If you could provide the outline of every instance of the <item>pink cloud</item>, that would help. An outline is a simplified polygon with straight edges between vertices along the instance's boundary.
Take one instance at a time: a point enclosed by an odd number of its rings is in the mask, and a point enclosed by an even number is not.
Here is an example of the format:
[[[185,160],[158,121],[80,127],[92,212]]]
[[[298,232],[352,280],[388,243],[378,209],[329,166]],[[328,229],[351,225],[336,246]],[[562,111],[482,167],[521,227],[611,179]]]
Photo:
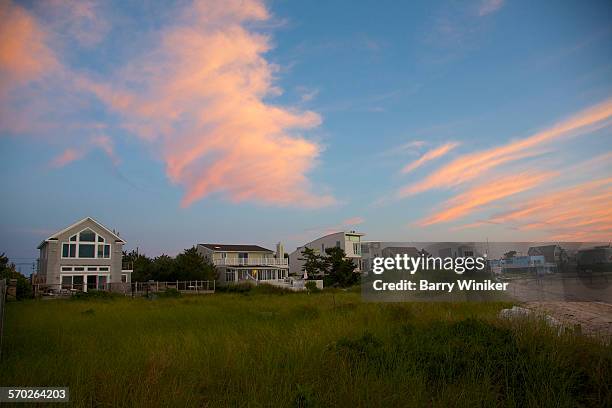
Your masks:
[[[505,0],[484,0],[481,4],[479,9],[478,11],[478,15],[482,17],[483,16],[491,14],[498,11],[504,6]]]
[[[356,217],[352,217],[347,219],[343,221],[342,225],[346,226],[350,226],[359,225],[365,222],[365,220],[363,217],[357,216]]]
[[[63,153],[57,156],[52,160],[51,165],[54,167],[63,167],[68,164],[73,162],[79,160],[85,156],[86,152],[82,150],[78,150],[73,148],[69,148],[65,150],[64,149]]]
[[[0,8],[0,51],[0,97],[4,98],[9,89],[43,77],[46,73],[55,69],[58,65],[55,55],[47,45],[47,34],[33,15],[20,6],[16,5],[9,1],[0,1]]]
[[[416,223],[423,226],[445,222],[449,222],[464,217],[493,203],[503,199],[531,189],[554,177],[557,173],[551,172],[531,171],[505,175],[494,179],[492,178],[480,183],[455,196],[444,203],[441,208],[426,218]]]
[[[612,98],[591,107],[545,130],[538,132],[527,138],[508,143],[504,145],[486,150],[467,154],[461,156],[431,173],[422,181],[403,187],[398,194],[400,198],[437,188],[451,188],[475,179],[496,167],[541,154],[538,149],[557,141],[577,135],[587,133],[592,130],[610,125],[612,116]]]
[[[107,155],[115,166],[119,164],[120,160],[118,156],[116,155],[113,141],[107,136],[103,135],[92,138],[85,146],[78,148],[68,148],[63,151],[63,153],[55,157],[51,162],[51,166],[58,168],[82,159],[94,149],[99,149]]]
[[[544,238],[552,240],[566,240],[607,241],[612,238],[612,208],[610,204],[612,200],[612,178],[608,177],[579,183],[561,189],[544,191],[539,194],[515,204],[506,211],[490,217],[486,222],[509,225],[521,230],[540,230],[545,234]]]
[[[460,144],[457,143],[449,142],[437,148],[428,151],[422,156],[418,159],[412,162],[407,165],[402,169],[402,173],[406,174],[420,167],[426,163],[430,161],[434,160],[445,155]]]
[[[245,22],[264,21],[271,18],[262,1],[239,1],[195,2],[172,27],[161,33],[158,47],[133,60],[113,82],[101,84],[81,76],[78,82],[79,88],[91,92],[122,117],[123,126],[154,146],[166,164],[169,179],[185,188],[182,205],[187,206],[212,194],[219,194],[233,202],[250,201],[283,206],[319,207],[336,203],[330,194],[315,194],[307,174],[314,166],[322,150],[318,144],[299,135],[296,131],[313,128],[321,123],[321,116],[311,111],[303,111],[270,104],[263,99],[281,92],[273,85],[273,74],[278,69],[262,56],[271,48],[269,38],[245,28]]]
[[[96,147],[100,149],[110,158],[112,162],[115,166],[119,164],[120,160],[116,153],[115,154],[114,144],[111,138],[105,135],[94,137],[91,141],[92,146]]]

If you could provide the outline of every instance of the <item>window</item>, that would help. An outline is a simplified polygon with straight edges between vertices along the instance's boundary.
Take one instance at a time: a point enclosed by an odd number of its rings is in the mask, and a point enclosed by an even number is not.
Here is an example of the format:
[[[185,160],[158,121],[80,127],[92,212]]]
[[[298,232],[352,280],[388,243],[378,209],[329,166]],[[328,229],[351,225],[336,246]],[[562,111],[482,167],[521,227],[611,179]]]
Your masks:
[[[358,243],[353,243],[353,250],[354,254],[359,255],[361,254],[361,245]]]
[[[121,281],[122,283],[126,283],[127,281],[127,274],[122,274],[121,277]]]
[[[100,276],[98,276],[98,288],[99,290],[103,290],[106,289],[107,279],[107,277],[102,275]],[[122,276],[122,280],[123,282],[123,278]]]
[[[83,289],[84,277],[81,275],[77,275],[72,277],[72,282],[73,288],[81,290]]]
[[[108,244],[98,244],[98,248],[97,255],[98,258],[110,258],[110,245]]]
[[[275,272],[274,270],[264,269],[265,270],[260,270],[258,271],[257,276],[258,280],[262,281],[267,280],[273,280],[274,278]]]
[[[62,246],[62,257],[67,258],[75,258],[76,256],[76,244],[63,243]]]
[[[69,242],[62,243],[62,258],[102,258],[107,259],[111,257],[111,245],[106,243],[105,239],[90,229],[86,229],[68,238]]]
[[[93,244],[79,244],[79,258],[94,258],[95,254],[95,245]]]
[[[352,235],[347,235],[347,239],[350,241],[355,242],[360,242],[360,236]]]
[[[235,271],[233,270],[227,270],[225,274],[225,278],[226,282],[232,282],[236,280],[235,277]]]
[[[336,248],[340,248],[340,241],[336,241]]]
[[[79,233],[79,241],[88,242],[95,242],[96,234],[91,230],[87,229]]]

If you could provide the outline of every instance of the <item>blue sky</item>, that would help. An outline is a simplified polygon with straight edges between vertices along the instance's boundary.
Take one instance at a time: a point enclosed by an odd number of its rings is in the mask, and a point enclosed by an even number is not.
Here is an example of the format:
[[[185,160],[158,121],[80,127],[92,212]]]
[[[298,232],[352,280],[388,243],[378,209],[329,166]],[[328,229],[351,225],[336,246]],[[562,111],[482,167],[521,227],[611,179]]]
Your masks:
[[[163,2],[117,4],[86,2],[76,10],[64,1],[2,3],[3,34],[15,40],[0,50],[1,91],[0,148],[3,154],[0,171],[5,197],[1,202],[0,250],[15,258],[36,257],[36,245],[49,234],[89,215],[120,232],[131,248],[139,247],[149,255],[173,254],[198,242],[253,243],[270,246],[282,240],[288,250],[331,230],[356,229],[367,233],[366,239],[397,241],[474,240],[608,240],[612,235],[612,215],[606,209],[611,190],[612,7],[609,2],[529,2],[523,1],[429,2],[251,1],[193,3],[184,1],[169,7]],[[449,143],[451,148],[406,172],[402,168]],[[596,223],[574,213],[576,209],[596,216]],[[218,72],[200,73],[210,62]],[[183,76],[195,80],[184,87]]]

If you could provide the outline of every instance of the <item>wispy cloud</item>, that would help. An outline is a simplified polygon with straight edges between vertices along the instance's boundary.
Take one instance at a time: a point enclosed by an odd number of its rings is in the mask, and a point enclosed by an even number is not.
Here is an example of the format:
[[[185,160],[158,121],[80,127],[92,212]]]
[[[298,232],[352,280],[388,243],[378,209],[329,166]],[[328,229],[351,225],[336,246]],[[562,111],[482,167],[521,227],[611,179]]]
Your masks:
[[[352,226],[359,225],[365,222],[365,220],[363,217],[357,216],[356,217],[352,217],[345,220],[342,223],[343,226]]]
[[[0,33],[4,41],[0,42],[0,82],[2,123],[10,123],[14,131],[34,133],[31,127],[16,125],[29,122],[14,119],[22,106],[28,107],[31,123],[43,123],[32,118],[39,116],[53,119],[57,133],[78,123],[77,114],[95,97],[116,115],[106,125],[117,128],[117,124],[136,136],[165,162],[168,179],[184,187],[183,207],[215,194],[233,202],[253,201],[269,205],[319,207],[337,202],[329,193],[316,193],[307,174],[317,163],[322,147],[300,133],[316,127],[323,121],[318,113],[289,106],[275,105],[267,101],[281,92],[273,82],[278,66],[267,61],[264,54],[271,49],[271,39],[253,29],[253,23],[261,25],[273,20],[263,0],[195,1],[177,12],[172,24],[146,34],[149,43],[143,43],[142,53],[133,57],[110,77],[96,76],[72,67],[62,53],[53,52],[46,34],[60,27],[64,35],[55,35],[53,43],[59,51],[75,40],[84,46],[94,45],[103,39],[110,26],[99,16],[100,4],[92,1],[82,2],[72,8],[64,0],[53,0],[45,4],[44,11],[51,15],[45,26],[24,8],[5,1],[0,4]],[[101,149],[117,164],[118,160],[109,137],[99,138],[97,128],[88,128],[91,145],[81,149],[72,147],[84,134],[74,135],[74,140],[64,140],[72,146],[52,162],[59,167],[84,156],[93,147]],[[25,87],[44,79],[45,87],[26,92]],[[61,89],[61,98],[46,89]],[[18,90],[19,98],[10,97],[9,92]]]
[[[51,163],[51,166],[56,168],[63,167],[72,162],[79,160],[85,156],[86,152],[85,150],[76,149],[72,148],[67,148],[59,155],[54,158]]]
[[[451,188],[472,180],[499,166],[537,155],[542,152],[537,149],[545,147],[550,148],[552,143],[561,139],[584,134],[599,128],[610,126],[612,115],[612,98],[591,107],[549,128],[536,133],[527,138],[508,143],[502,146],[478,152],[463,155],[433,172],[422,181],[403,187],[398,194],[400,198],[437,188]]]
[[[428,162],[436,159],[441,157],[445,155],[459,145],[459,143],[453,142],[449,142],[437,148],[429,150],[418,159],[408,164],[400,171],[404,174],[408,173],[420,167]]]
[[[262,57],[270,48],[268,37],[248,30],[244,24],[250,21],[265,21],[271,17],[262,2],[254,0],[245,2],[236,0],[228,2],[195,2],[175,25],[162,33],[159,47],[128,67],[126,76],[118,78],[111,87],[87,81],[81,83],[124,118],[124,126],[158,147],[166,163],[169,178],[187,189],[181,205],[186,206],[213,193],[219,193],[235,202],[251,200],[267,204],[318,207],[335,203],[333,196],[314,194],[306,174],[313,166],[322,148],[317,144],[293,133],[297,129],[306,129],[318,126],[322,120],[319,115],[310,111],[301,112],[264,102],[264,97],[277,94],[279,90],[271,83],[275,67]]]
[[[39,4],[40,12],[45,14],[49,18],[51,29],[56,32],[59,32],[70,40],[74,40],[81,46],[88,47],[92,47],[100,43],[111,30],[111,25],[109,19],[107,18],[106,3],[102,1],[92,0],[81,0],[77,1],[65,0],[47,0]]]
[[[315,88],[311,88],[303,86],[299,86],[295,88],[300,97],[300,101],[303,102],[309,102],[316,98],[316,97],[319,93],[319,90]]]
[[[555,172],[546,172],[526,171],[524,172],[502,176],[498,178],[491,178],[471,187],[443,203],[441,208],[428,217],[417,222],[418,225],[423,226],[445,222],[449,222],[464,217],[493,203],[526,191],[535,187],[557,175]]]
[[[109,157],[115,167],[119,164],[120,160],[115,152],[113,140],[105,135],[93,137],[85,146],[78,148],[67,148],[59,155],[54,158],[51,162],[51,166],[56,168],[63,167],[71,163],[82,159],[94,149],[99,149]]]
[[[496,12],[500,10],[504,6],[505,0],[483,0],[478,10],[478,15],[482,17]]]
[[[608,240],[612,238],[612,185],[612,178],[608,177],[584,182],[560,189],[545,192],[516,204],[506,211],[496,214],[484,222],[513,226],[521,230],[529,230],[538,229],[546,232],[546,238],[553,240],[585,240],[589,241]]]
[[[33,80],[39,79],[47,73],[56,69],[58,64],[55,54],[47,45],[48,35],[33,15],[20,6],[8,1],[1,1],[0,6],[0,49],[0,97],[5,98],[8,91],[13,88]]]

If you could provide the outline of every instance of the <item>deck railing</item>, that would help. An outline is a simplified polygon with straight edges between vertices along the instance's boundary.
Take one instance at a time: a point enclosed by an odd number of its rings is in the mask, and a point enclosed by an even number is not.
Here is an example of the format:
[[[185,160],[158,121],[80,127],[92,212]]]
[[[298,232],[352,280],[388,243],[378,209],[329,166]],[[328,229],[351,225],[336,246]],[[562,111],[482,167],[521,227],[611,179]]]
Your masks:
[[[285,259],[269,258],[223,258],[225,259],[220,259],[213,262],[215,266],[271,266],[288,267],[288,260],[284,258]]]

